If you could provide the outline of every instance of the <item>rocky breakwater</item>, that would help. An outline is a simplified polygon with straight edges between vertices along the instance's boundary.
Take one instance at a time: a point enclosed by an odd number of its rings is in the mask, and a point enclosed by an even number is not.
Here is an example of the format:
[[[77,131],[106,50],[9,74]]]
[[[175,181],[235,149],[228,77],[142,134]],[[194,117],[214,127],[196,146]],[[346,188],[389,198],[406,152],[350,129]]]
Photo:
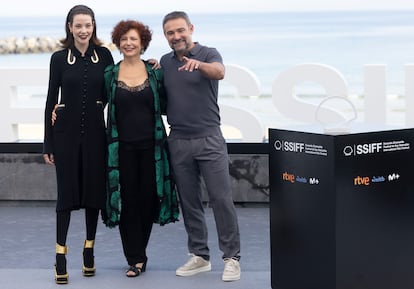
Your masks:
[[[37,53],[41,53],[52,52],[59,49],[59,41],[50,37],[24,37],[20,38],[16,37],[8,37],[10,38],[0,39],[0,54],[20,54]]]
[[[5,54],[18,54],[41,53],[49,53],[60,49],[61,47],[58,39],[56,39],[49,37],[10,37],[8,38],[0,39],[0,55]],[[112,44],[105,44],[108,49],[113,50],[117,48]]]

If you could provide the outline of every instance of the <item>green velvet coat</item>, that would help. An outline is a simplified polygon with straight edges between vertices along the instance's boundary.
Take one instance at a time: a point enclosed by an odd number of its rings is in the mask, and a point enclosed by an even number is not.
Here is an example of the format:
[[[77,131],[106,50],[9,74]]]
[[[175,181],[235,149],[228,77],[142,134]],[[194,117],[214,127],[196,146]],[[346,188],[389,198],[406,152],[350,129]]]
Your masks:
[[[149,82],[154,95],[155,121],[154,125],[155,143],[155,152],[154,156],[156,175],[156,182],[157,194],[160,202],[159,213],[154,222],[163,225],[172,222],[178,221],[179,210],[175,183],[172,177],[169,159],[169,154],[167,146],[167,137],[161,114],[165,112],[166,100],[163,85],[163,74],[161,69],[153,70],[151,64],[145,62],[146,69],[148,74]],[[108,66],[105,70],[105,87],[108,99],[107,116],[107,128],[108,154],[107,165],[108,166],[106,211],[103,217],[104,223],[109,227],[114,227],[119,224],[121,211],[121,200],[119,176],[118,151],[119,144],[118,139],[118,133],[115,115],[115,108],[114,101],[116,90],[120,63]]]

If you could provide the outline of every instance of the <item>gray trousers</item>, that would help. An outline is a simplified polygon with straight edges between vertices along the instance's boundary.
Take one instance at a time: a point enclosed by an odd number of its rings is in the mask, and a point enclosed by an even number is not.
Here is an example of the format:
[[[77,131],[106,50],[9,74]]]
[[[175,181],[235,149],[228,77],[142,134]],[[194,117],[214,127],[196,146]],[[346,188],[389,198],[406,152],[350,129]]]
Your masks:
[[[240,246],[240,237],[237,217],[232,195],[231,182],[229,172],[229,162],[226,143],[222,135],[190,139],[171,137],[167,138],[171,155],[171,162],[175,179],[177,185],[180,203],[185,226],[188,236],[188,248],[190,253],[209,259],[208,234],[204,213],[204,208],[202,203],[201,176],[206,184],[210,205],[213,211],[218,235],[219,247],[223,254],[223,258],[239,258]]]

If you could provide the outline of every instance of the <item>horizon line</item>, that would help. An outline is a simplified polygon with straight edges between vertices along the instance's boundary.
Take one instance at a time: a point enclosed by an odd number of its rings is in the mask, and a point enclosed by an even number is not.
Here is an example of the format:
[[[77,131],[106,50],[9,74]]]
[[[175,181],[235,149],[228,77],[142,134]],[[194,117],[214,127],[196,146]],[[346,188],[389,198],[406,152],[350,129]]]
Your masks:
[[[362,8],[332,9],[287,9],[273,10],[243,11],[194,11],[190,13],[193,15],[225,14],[265,14],[292,13],[347,13],[351,12],[355,13],[360,12],[404,12],[409,13],[414,11],[414,7],[412,8],[373,8],[375,9],[368,8],[360,9]],[[46,13],[40,13],[33,16],[33,12],[26,12],[28,13],[17,14],[13,14],[1,15],[0,13],[0,18],[30,17],[31,18],[56,16],[57,17],[65,17],[67,13],[60,14],[56,13],[52,14]],[[100,11],[94,13],[100,16],[102,15],[107,16],[126,16],[131,15],[127,12],[98,12]],[[142,12],[141,15],[164,15],[167,13],[155,12]]]

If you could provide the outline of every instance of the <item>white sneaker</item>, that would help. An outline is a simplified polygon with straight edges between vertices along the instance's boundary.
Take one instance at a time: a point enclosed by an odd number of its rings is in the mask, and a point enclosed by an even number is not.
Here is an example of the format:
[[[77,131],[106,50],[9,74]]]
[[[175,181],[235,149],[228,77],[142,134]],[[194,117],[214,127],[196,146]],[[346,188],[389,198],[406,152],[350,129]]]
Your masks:
[[[236,281],[240,279],[241,272],[240,267],[240,262],[232,258],[225,258],[224,261],[224,270],[222,276],[222,280],[225,281]]]
[[[179,276],[190,276],[203,272],[211,271],[211,265],[210,261],[208,261],[199,256],[193,255],[195,254],[190,254],[191,256],[187,263],[180,267],[176,270],[176,275]]]

